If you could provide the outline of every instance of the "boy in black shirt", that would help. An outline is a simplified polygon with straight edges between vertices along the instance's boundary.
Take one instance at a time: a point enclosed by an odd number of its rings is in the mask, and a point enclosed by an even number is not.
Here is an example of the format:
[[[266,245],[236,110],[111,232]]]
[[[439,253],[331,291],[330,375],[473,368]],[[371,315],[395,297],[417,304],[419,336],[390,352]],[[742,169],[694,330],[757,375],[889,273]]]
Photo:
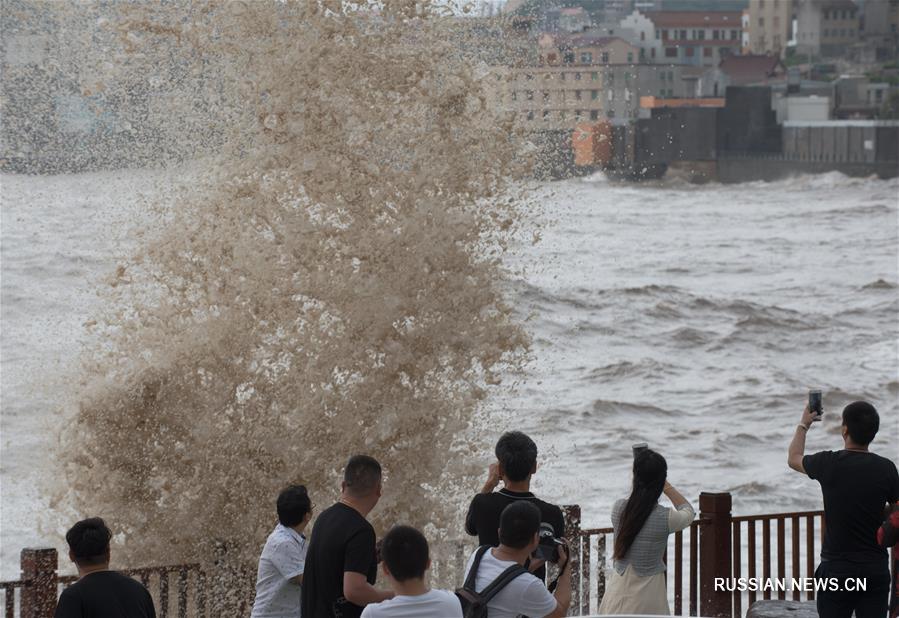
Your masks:
[[[564,518],[560,508],[537,498],[530,491],[531,476],[536,472],[537,458],[537,445],[524,433],[517,431],[503,433],[495,446],[496,463],[490,465],[488,479],[481,491],[472,499],[465,521],[465,529],[468,534],[478,537],[480,545],[498,546],[500,516],[505,507],[514,502],[525,500],[536,505],[541,514],[541,522],[551,524],[557,538],[564,537]],[[545,579],[545,567],[532,560],[533,573],[540,579]],[[501,479],[505,486],[498,491],[493,492]]]
[[[111,533],[101,518],[90,518],[76,523],[66,534],[66,540],[69,546],[69,556],[78,568],[79,580],[64,590],[59,599],[54,618],[155,618],[155,609],[151,596],[145,587],[135,580],[118,572],[109,570]]]
[[[886,550],[878,544],[877,532],[881,525],[885,505],[899,500],[899,476],[894,462],[867,451],[879,428],[879,417],[874,407],[865,401],[850,403],[842,412],[843,450],[822,452],[804,456],[806,434],[813,423],[820,420],[820,416],[806,407],[789,449],[788,462],[790,467],[818,481],[822,489],[825,513],[825,534],[821,554],[821,562],[815,574],[817,579],[837,579],[840,583],[839,590],[831,590],[826,586],[817,594],[817,608],[820,618],[849,618],[854,610],[856,618],[883,618],[887,612],[890,577]],[[855,590],[855,581],[848,581],[851,577],[865,580],[865,590]]]
[[[393,597],[395,593],[374,588],[377,566],[375,532],[366,517],[379,501],[382,489],[380,464],[370,456],[358,455],[350,459],[345,470],[340,501],[320,514],[314,525],[306,557],[302,596],[302,618],[358,618],[366,604],[382,602]]]

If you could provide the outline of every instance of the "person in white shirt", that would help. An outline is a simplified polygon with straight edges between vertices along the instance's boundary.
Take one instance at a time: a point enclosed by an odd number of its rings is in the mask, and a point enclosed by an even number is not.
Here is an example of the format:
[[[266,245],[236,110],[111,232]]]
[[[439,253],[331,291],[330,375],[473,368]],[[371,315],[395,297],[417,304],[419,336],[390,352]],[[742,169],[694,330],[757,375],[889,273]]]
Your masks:
[[[428,588],[425,578],[425,572],[430,566],[428,542],[421,533],[413,527],[400,525],[392,528],[384,538],[381,545],[382,570],[395,593],[393,598],[379,603],[367,605],[361,614],[361,618],[419,618],[425,616],[445,618],[463,618],[461,603],[454,593],[442,590],[432,590]]]
[[[294,485],[286,488],[279,495],[277,501],[277,511],[279,522],[267,539],[259,560],[256,585],[256,596],[251,614],[251,618],[298,618],[301,614],[301,588],[308,542],[302,532],[310,521],[312,513],[312,505],[305,486]]]
[[[499,546],[485,551],[476,570],[475,591],[481,592],[508,568],[516,564],[526,566],[531,572],[524,572],[504,586],[487,604],[489,618],[515,618],[520,615],[536,618],[560,618],[566,615],[571,601],[571,577],[566,547],[559,547],[559,565],[560,571],[555,592],[550,594],[543,582],[531,573],[544,565],[544,561],[531,557],[539,543],[539,532],[541,520],[540,510],[530,501],[517,501],[508,505],[501,513],[499,531]],[[466,568],[466,581],[479,552],[477,550],[471,557]]]

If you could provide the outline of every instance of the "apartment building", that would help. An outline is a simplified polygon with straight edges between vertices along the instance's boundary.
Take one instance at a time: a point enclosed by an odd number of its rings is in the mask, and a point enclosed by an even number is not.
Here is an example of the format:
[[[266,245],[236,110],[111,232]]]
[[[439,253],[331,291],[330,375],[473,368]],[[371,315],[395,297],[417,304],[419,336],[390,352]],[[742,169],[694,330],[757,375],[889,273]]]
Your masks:
[[[750,53],[758,55],[772,54],[784,58],[788,41],[791,40],[794,9],[794,0],[749,0],[749,17],[748,28]]]
[[[844,55],[848,47],[860,40],[860,15],[857,5],[850,0],[796,0],[797,30],[796,37],[797,53],[817,56],[832,57]]]
[[[663,50],[662,62],[700,66],[715,66],[723,59],[731,55],[741,53],[742,13],[738,11],[680,11],[674,12],[660,11],[647,14],[656,27],[655,36],[661,43]]]

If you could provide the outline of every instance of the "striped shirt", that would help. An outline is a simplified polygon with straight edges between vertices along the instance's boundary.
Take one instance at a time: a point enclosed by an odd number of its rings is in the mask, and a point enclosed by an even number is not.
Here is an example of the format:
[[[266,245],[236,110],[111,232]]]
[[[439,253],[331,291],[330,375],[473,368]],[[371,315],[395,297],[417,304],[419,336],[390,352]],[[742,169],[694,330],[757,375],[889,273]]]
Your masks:
[[[685,503],[673,509],[657,504],[631,545],[623,559],[615,559],[613,565],[618,573],[623,575],[627,566],[631,566],[636,574],[646,577],[666,571],[663,555],[667,547],[668,535],[688,527],[696,515],[690,503]],[[623,499],[614,502],[612,513],[613,528],[617,531],[623,511],[627,501]]]

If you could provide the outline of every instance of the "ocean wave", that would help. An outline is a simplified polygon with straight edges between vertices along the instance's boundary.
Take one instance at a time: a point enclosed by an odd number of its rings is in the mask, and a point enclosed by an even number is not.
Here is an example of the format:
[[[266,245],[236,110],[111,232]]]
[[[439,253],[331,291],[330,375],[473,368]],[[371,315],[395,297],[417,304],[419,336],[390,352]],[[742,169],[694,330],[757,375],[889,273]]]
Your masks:
[[[877,279],[877,280],[864,285],[859,289],[866,290],[891,290],[898,288],[896,283],[889,282],[881,278]]]
[[[655,378],[667,375],[674,375],[678,369],[673,365],[648,358],[644,358],[636,362],[624,361],[609,364],[591,369],[585,378],[592,381],[598,379],[621,379],[639,377],[651,377]]]
[[[598,399],[593,401],[592,405],[592,409],[594,413],[610,414],[615,415],[638,415],[633,418],[641,416],[658,416],[671,417],[680,415],[679,411],[670,410],[647,404],[640,404],[611,400]]]

